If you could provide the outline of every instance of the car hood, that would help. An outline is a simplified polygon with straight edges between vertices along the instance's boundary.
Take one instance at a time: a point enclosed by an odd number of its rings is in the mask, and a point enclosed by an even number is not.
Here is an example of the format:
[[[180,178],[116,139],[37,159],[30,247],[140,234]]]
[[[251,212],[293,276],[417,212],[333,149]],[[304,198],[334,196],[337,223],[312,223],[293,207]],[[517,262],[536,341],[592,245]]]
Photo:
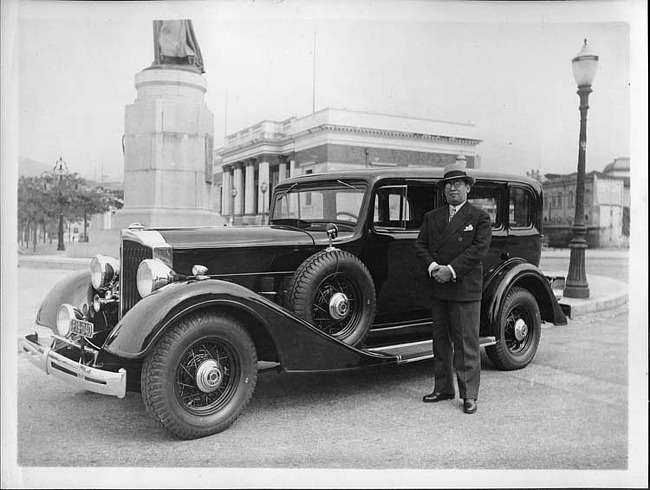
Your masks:
[[[294,228],[279,226],[261,226],[227,227],[178,228],[161,229],[157,230],[168,244],[175,250],[183,249],[252,247],[273,245],[278,246],[311,246],[315,244],[313,236],[305,231]]]

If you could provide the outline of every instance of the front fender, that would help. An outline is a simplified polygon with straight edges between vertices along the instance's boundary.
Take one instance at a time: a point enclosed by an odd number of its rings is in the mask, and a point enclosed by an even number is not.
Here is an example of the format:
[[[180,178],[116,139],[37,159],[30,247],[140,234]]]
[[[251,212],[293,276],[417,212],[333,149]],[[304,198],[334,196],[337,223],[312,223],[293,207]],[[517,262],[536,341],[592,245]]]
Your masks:
[[[542,320],[559,325],[565,325],[567,321],[565,316],[546,277],[536,266],[527,262],[518,260],[512,260],[501,265],[490,277],[487,281],[483,293],[482,320],[482,326],[486,328],[496,323],[504,301],[510,290],[516,286],[527,289],[535,298],[539,306]]]
[[[49,328],[58,333],[56,325],[57,312],[61,304],[66,303],[81,309],[84,304],[91,304],[93,293],[90,276],[90,269],[71,274],[60,281],[51,289],[42,302],[36,317],[36,324]]]
[[[285,371],[327,371],[352,369],[367,365],[388,363],[396,360],[384,356],[362,352],[322,332],[271,301],[240,285],[216,279],[172,283],[140,301],[126,313],[104,343],[103,350],[120,357],[130,359],[141,359],[151,351],[157,342],[176,322],[185,316],[204,309],[220,309],[245,320],[244,324],[258,347],[262,335],[272,344],[271,348]]]
[[[204,281],[173,282],[141,300],[127,312],[108,337],[102,349],[118,356],[126,358],[140,358],[146,355],[148,351],[164,332],[170,324],[198,308],[208,305],[227,305],[236,301],[242,308],[249,309],[252,298],[247,298],[252,292],[246,288],[233,283],[216,280],[202,280]]]

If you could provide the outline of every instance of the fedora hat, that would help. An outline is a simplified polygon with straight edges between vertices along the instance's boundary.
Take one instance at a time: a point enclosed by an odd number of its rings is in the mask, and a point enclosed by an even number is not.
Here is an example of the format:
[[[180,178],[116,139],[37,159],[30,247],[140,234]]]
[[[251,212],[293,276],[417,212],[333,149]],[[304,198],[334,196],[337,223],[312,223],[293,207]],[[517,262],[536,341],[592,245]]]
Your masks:
[[[474,178],[466,173],[465,166],[456,162],[455,164],[449,165],[444,168],[444,174],[443,178],[436,184],[442,188],[446,185],[445,184],[454,180],[461,179],[465,181],[470,186],[474,184],[475,180]]]

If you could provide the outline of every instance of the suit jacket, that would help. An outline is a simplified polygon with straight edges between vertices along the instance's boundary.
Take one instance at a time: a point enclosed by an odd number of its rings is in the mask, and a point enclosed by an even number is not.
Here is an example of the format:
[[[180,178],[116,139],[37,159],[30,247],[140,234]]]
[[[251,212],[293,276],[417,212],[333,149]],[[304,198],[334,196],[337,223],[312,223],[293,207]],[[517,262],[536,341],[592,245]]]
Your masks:
[[[438,299],[450,301],[475,301],[481,299],[483,274],[482,260],[487,254],[491,239],[491,221],[487,212],[466,202],[449,222],[449,206],[443,206],[426,213],[415,245],[416,254],[426,274],[430,264],[434,261],[440,265],[451,265],[457,275],[456,280],[441,284],[430,278],[433,296]]]

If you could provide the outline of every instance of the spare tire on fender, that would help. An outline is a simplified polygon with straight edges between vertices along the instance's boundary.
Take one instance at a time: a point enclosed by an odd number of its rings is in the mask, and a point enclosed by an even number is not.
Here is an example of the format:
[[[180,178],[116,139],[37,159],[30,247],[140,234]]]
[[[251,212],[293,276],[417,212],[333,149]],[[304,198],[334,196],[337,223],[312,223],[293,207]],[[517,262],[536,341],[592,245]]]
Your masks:
[[[289,306],[296,315],[310,323],[318,329],[347,344],[355,346],[362,342],[374,320],[376,307],[376,295],[374,283],[368,270],[362,262],[351,253],[333,248],[318,252],[306,259],[294,273],[288,289]]]

